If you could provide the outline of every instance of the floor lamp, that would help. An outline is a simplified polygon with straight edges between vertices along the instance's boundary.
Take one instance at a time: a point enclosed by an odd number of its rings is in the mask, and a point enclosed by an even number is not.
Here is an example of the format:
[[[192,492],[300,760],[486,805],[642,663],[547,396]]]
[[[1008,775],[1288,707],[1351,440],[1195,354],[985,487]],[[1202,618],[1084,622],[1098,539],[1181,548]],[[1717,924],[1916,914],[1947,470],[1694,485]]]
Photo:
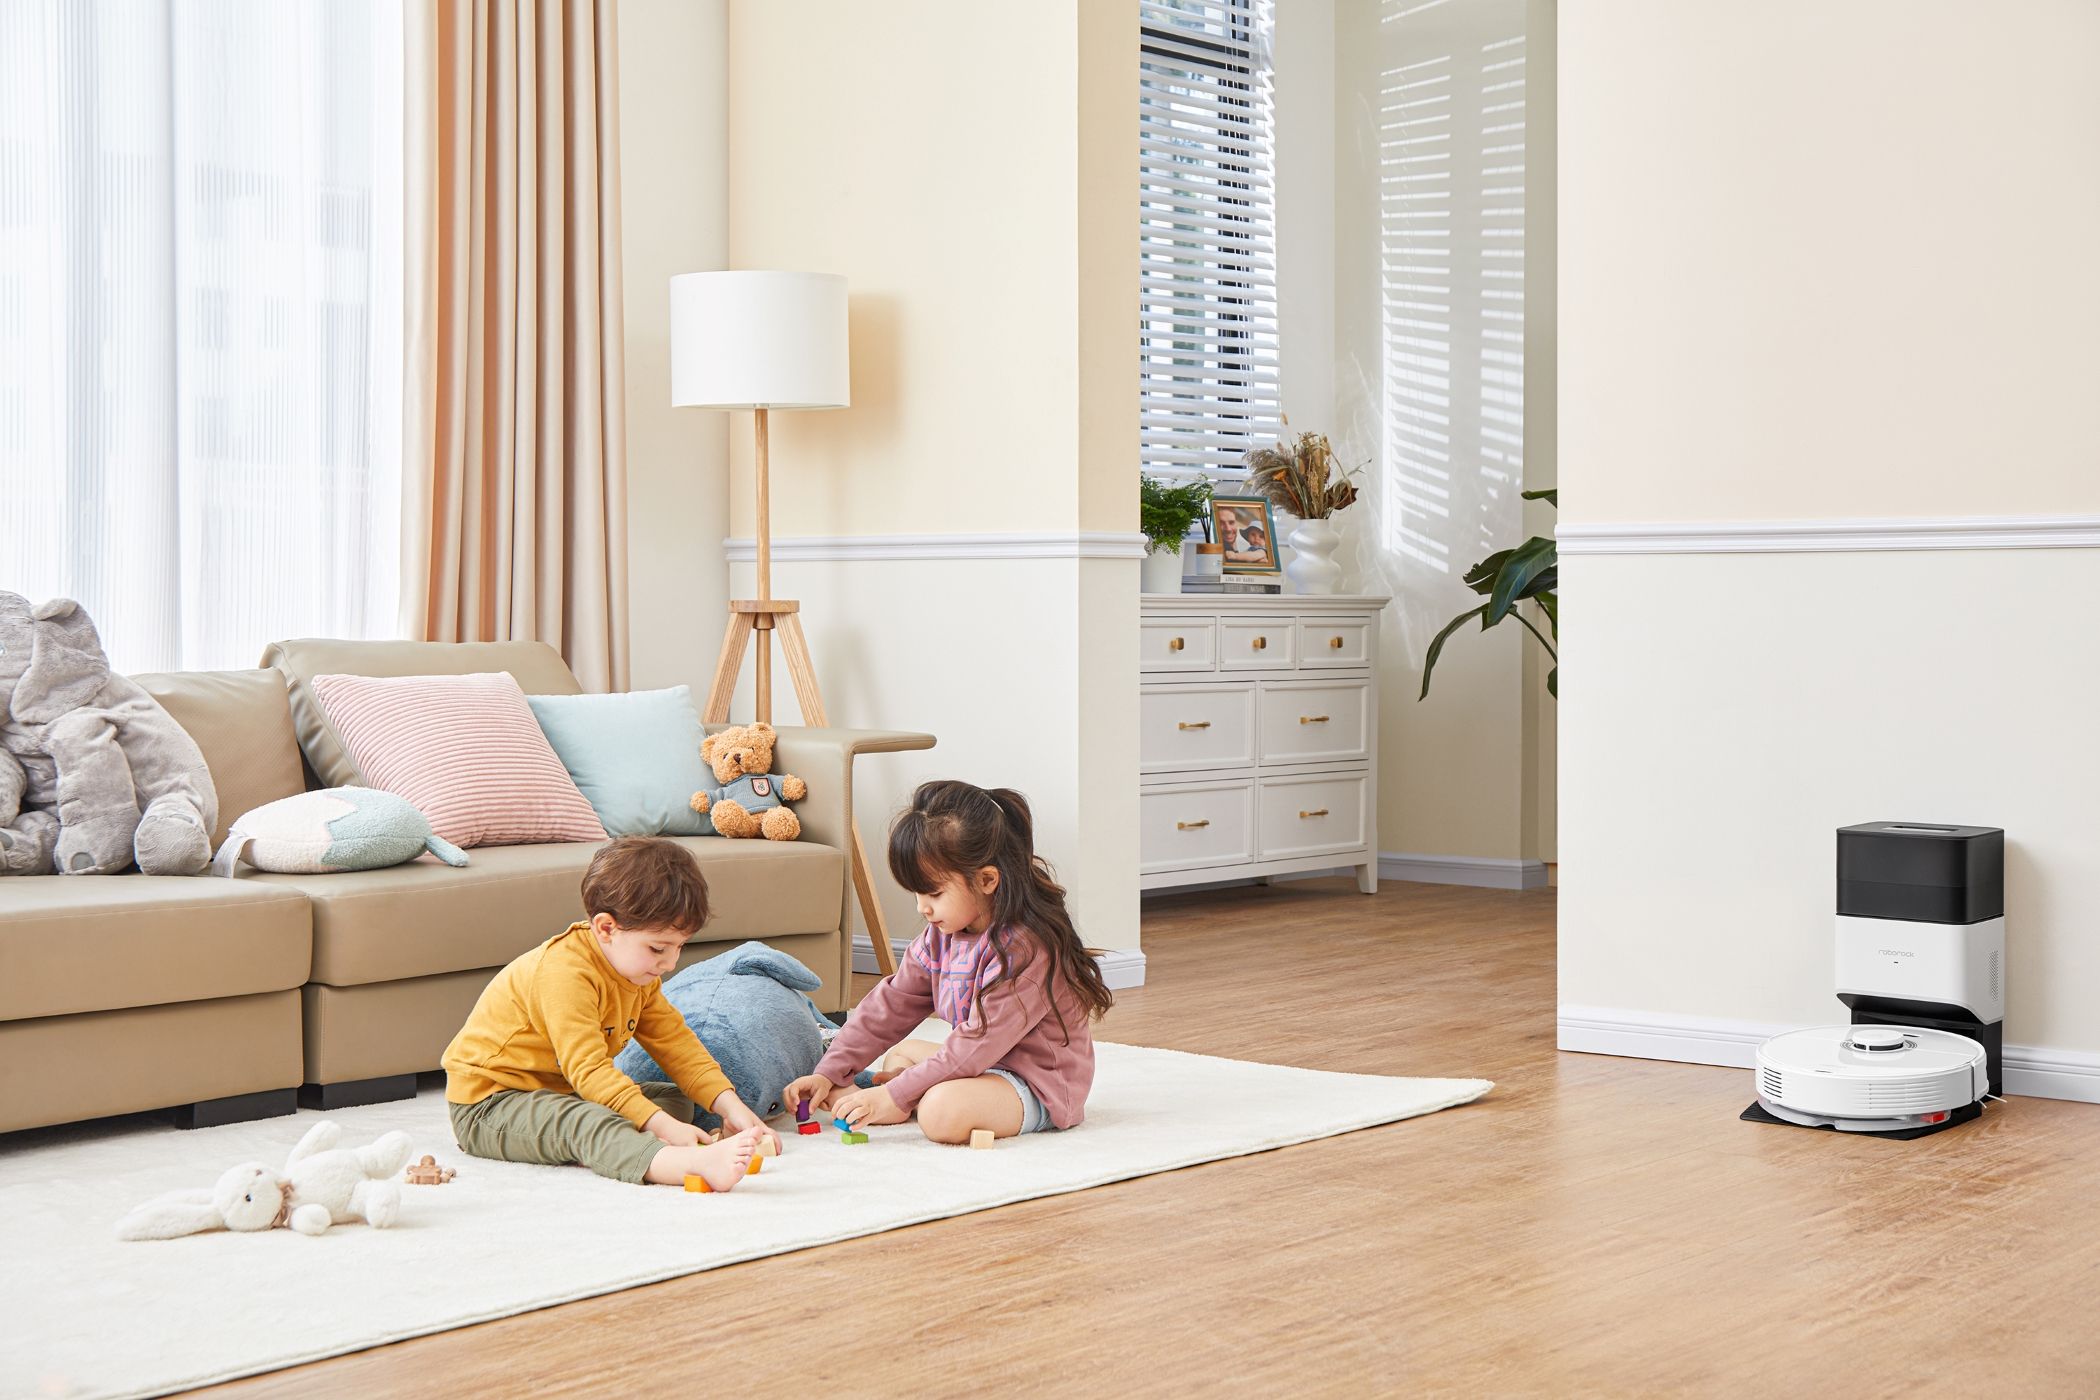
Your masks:
[[[752,271],[690,273],[671,278],[671,372],[673,405],[753,411],[755,436],[757,598],[730,601],[728,626],[702,720],[710,724],[726,723],[745,654],[755,642],[755,720],[772,722],[771,644],[775,632],[806,724],[823,727],[828,723],[795,602],[772,597],[769,510],[769,411],[841,408],[850,404],[846,279],[828,274]],[[879,967],[885,975],[895,971],[894,957],[857,828],[849,813],[850,871]]]

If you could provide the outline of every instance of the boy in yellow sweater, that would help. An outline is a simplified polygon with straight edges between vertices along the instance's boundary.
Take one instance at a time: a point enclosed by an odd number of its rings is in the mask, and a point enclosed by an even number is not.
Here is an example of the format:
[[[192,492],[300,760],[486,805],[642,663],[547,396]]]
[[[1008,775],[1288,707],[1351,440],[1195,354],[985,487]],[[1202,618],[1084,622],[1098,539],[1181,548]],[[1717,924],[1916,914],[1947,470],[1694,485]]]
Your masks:
[[[443,1056],[452,1125],[461,1148],[473,1155],[514,1162],[587,1165],[601,1175],[632,1183],[680,1184],[687,1175],[700,1175],[718,1192],[740,1184],[759,1140],[775,1136],[738,1097],[716,1062],[661,992],[661,978],[675,969],[682,946],[708,919],[707,885],[690,853],[672,841],[624,836],[599,850],[585,874],[581,893],[588,918],[514,960],[488,986]],[[637,1083],[615,1068],[614,1057],[636,1038],[677,1083]],[[692,1122],[696,1103],[721,1116],[727,1136],[718,1142]]]

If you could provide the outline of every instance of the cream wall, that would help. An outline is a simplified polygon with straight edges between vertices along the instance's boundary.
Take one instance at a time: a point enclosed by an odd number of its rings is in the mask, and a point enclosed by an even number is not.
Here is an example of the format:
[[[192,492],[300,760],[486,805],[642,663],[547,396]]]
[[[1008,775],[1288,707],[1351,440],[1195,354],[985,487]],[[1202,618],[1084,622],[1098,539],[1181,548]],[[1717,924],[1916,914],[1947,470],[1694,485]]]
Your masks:
[[[634,689],[688,684],[704,697],[719,645],[729,580],[719,552],[727,521],[726,416],[670,406],[668,280],[673,274],[725,266],[727,243],[726,7],[721,0],[622,0],[619,11],[622,237],[629,498],[630,640]]]
[[[1622,0],[1565,7],[1560,28],[1562,466],[1567,520],[1598,534],[1619,523],[2100,514],[2097,321],[2100,317],[2100,95],[2086,71],[2100,47],[2100,8],[2070,2],[1981,7],[1936,0],[1811,7]],[[2100,586],[2100,553],[2091,548],[1985,550],[1920,547],[1896,551],[1729,553],[1687,538],[1678,553],[1572,553],[1562,563],[1569,609],[1561,743],[1561,1044],[1739,1063],[1747,1027],[1825,1022],[1842,1013],[1831,992],[1834,827],[1883,818],[2003,825],[2007,832],[2008,1041],[2033,1083],[2092,1098],[2100,1081],[2100,1010],[2085,993],[2100,976],[2100,818],[2089,799],[2100,765],[2087,736],[2100,663],[2079,638],[2076,602]]]
[[[775,593],[800,599],[829,715],[836,724],[932,730],[938,750],[865,761],[857,794],[862,829],[878,866],[888,819],[922,778],[947,775],[1025,790],[1039,812],[1038,846],[1068,886],[1082,934],[1097,947],[1138,947],[1135,805],[1136,401],[1135,7],[1122,5],[1005,6],[946,0],[903,7],[732,2],[729,7],[729,266],[841,272],[851,287],[853,407],[773,418],[774,538],[850,539],[775,562]],[[734,535],[752,532],[748,421],[732,425]],[[1018,534],[1049,535],[1034,557],[971,558]],[[910,901],[880,876],[893,933],[913,932]],[[894,536],[914,536],[910,557],[898,557]]]
[[[1484,635],[1468,629],[1446,643],[1429,698],[1416,703],[1427,646],[1446,621],[1480,602],[1459,580],[1470,564],[1551,524],[1519,501],[1518,490],[1552,483],[1551,278],[1539,285],[1482,278],[1486,252],[1510,247],[1483,221],[1482,209],[1523,207],[1538,217],[1523,226],[1526,275],[1533,270],[1532,241],[1551,249],[1552,183],[1535,184],[1529,161],[1491,148],[1552,139],[1551,4],[1546,0],[1487,0],[1427,9],[1391,1],[1333,6],[1334,215],[1333,222],[1333,437],[1346,460],[1364,462],[1361,503],[1341,517],[1347,558],[1366,590],[1392,594],[1381,639],[1380,838],[1387,854],[1464,857],[1484,862],[1483,881],[1539,883],[1553,854],[1552,701],[1538,698],[1544,672],[1532,662],[1535,643],[1513,622]],[[1404,337],[1427,335],[1449,341],[1449,377],[1428,387],[1450,392],[1448,411],[1461,433],[1480,423],[1483,288],[1522,286],[1526,321],[1521,468],[1475,456],[1432,474],[1402,464],[1392,426],[1416,408],[1394,403],[1399,377],[1423,372],[1388,358]],[[1447,153],[1454,191],[1443,241],[1408,234],[1431,227],[1395,198],[1416,156]],[[1435,314],[1398,306],[1415,295],[1395,288],[1412,264],[1451,268],[1456,312],[1440,332],[1406,328],[1389,317]],[[1425,114],[1422,98],[1449,92],[1453,120],[1441,129],[1400,126]],[[1322,23],[1279,5],[1278,68],[1290,54],[1293,26]],[[1515,180],[1528,185],[1524,197],[1485,197],[1481,189]],[[1484,111],[1520,93],[1528,106],[1520,116]],[[1438,129],[1450,137],[1443,147],[1404,144]],[[1449,75],[1442,86],[1401,88],[1431,73]],[[1543,100],[1530,86],[1541,60],[1547,71]],[[1518,56],[1524,67],[1490,72],[1486,65]],[[1544,29],[1543,61],[1528,31]],[[1487,176],[1495,166],[1519,167],[1522,173]],[[1489,131],[1517,119],[1522,132]],[[1292,121],[1279,92],[1279,122]],[[1524,83],[1490,93],[1488,84]]]

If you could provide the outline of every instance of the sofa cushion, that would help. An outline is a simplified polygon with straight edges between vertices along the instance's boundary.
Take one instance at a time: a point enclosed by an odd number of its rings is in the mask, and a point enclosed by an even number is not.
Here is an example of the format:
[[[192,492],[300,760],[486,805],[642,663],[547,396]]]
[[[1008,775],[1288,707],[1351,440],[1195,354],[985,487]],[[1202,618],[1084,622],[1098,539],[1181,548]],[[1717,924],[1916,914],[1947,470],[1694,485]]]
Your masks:
[[[311,945],[308,901],[297,891],[217,879],[128,875],[12,877],[0,884],[0,1021],[200,1000],[297,988],[308,980]]]
[[[690,805],[695,794],[719,786],[700,749],[705,737],[687,685],[653,691],[528,697],[531,711],[552,747],[610,835],[712,835],[712,823]]]
[[[252,809],[301,791],[304,786],[300,752],[293,727],[285,678],[281,672],[269,668],[249,670],[155,673],[132,676],[188,732],[204,754],[219,800],[219,824],[211,839],[214,849],[223,841],[233,820]]]
[[[270,643],[262,662],[283,672],[289,688],[291,713],[299,745],[320,787],[363,785],[363,779],[313,695],[309,681],[318,674],[342,674],[378,677],[467,674],[496,671],[508,672],[527,694],[578,694],[583,689],[555,649],[542,642],[434,642],[297,639]]]
[[[426,858],[381,870],[327,874],[245,874],[238,884],[297,890],[312,901],[315,951],[311,982],[350,986],[502,965],[583,917],[579,885],[598,843],[481,847],[466,868],[455,869]],[[702,936],[710,943],[837,930],[841,916],[846,862],[840,849],[814,843],[673,837],[694,853],[709,884],[712,917]]]
[[[437,835],[461,847],[605,841],[607,833],[547,740],[516,681],[505,672],[455,676],[375,677],[330,674],[313,677],[310,687],[368,786],[398,795],[422,812]]]

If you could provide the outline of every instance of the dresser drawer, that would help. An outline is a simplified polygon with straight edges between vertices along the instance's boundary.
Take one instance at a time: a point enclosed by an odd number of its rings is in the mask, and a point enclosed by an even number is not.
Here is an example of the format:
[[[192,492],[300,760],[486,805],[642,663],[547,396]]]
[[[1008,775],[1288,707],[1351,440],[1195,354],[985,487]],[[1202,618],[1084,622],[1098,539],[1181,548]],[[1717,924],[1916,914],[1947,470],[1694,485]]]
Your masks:
[[[1298,620],[1296,624],[1298,665],[1305,669],[1320,668],[1363,667],[1370,664],[1371,620],[1362,618],[1348,618],[1329,621],[1314,618]]]
[[[1140,874],[1246,863],[1254,858],[1254,784],[1250,779],[1230,782],[1182,785],[1173,789],[1140,791]]]
[[[1368,774],[1359,773],[1261,779],[1258,802],[1260,848],[1262,860],[1279,860],[1324,853],[1360,850],[1367,845]]]
[[[1163,672],[1210,671],[1216,669],[1216,623],[1212,617],[1199,617],[1188,619],[1145,619],[1140,622],[1140,671]]]
[[[1220,669],[1239,671],[1252,670],[1292,670],[1294,663],[1293,641],[1296,629],[1291,619],[1239,619],[1225,618],[1218,622],[1218,655]]]
[[[1140,698],[1140,771],[1147,774],[1252,767],[1254,763],[1254,686],[1244,682],[1237,684],[1186,684],[1143,689]]]
[[[1259,762],[1266,764],[1330,762],[1368,758],[1370,747],[1369,681],[1363,678],[1304,682],[1262,681],[1258,701]]]

